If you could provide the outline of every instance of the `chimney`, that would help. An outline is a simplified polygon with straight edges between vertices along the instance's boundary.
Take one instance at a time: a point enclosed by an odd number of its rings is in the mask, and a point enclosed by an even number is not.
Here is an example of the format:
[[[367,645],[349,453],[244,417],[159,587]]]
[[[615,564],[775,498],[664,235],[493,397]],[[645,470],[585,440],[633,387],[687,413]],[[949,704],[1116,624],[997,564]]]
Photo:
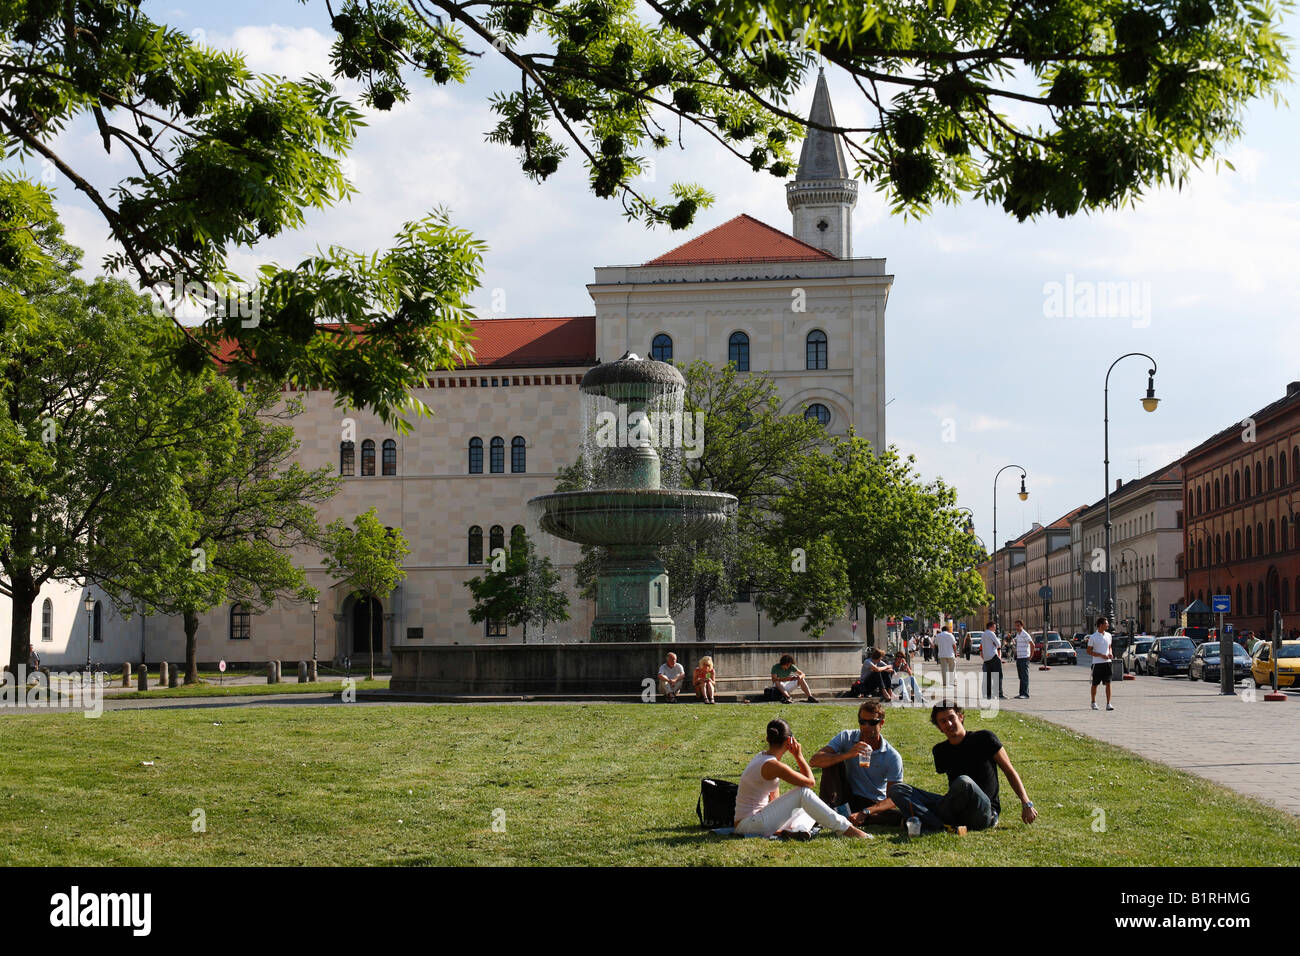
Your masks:
[[[1293,396],[1298,392],[1300,392],[1300,381],[1293,381],[1287,385],[1287,397]]]
[[[1117,491],[1121,489],[1123,482],[1123,480],[1117,477],[1116,482],[1116,486],[1115,490]]]

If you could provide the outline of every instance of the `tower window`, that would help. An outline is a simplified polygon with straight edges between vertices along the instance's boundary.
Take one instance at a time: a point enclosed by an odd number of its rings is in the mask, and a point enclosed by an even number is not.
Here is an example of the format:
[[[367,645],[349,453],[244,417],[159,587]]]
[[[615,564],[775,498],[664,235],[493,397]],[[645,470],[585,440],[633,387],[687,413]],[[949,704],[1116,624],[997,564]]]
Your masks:
[[[818,403],[814,403],[809,405],[805,413],[805,419],[815,421],[824,427],[828,425],[831,419],[830,411],[824,404]]]
[[[483,474],[483,444],[482,439],[478,437],[473,437],[469,443],[469,457],[468,464],[469,474]]]
[[[490,472],[494,474],[504,473],[504,440],[500,437],[493,437],[490,443]]]
[[[673,362],[673,343],[671,337],[666,334],[660,333],[653,338],[652,343],[652,358],[657,361],[666,362]]]
[[[731,334],[728,344],[728,362],[734,366],[739,371],[750,371],[750,342],[747,334],[737,330]]]
[[[825,370],[828,366],[828,338],[823,330],[814,330],[808,334],[806,341],[806,369],[811,370]]]
[[[511,448],[511,473],[526,473],[526,442],[522,437],[517,436],[512,439]]]

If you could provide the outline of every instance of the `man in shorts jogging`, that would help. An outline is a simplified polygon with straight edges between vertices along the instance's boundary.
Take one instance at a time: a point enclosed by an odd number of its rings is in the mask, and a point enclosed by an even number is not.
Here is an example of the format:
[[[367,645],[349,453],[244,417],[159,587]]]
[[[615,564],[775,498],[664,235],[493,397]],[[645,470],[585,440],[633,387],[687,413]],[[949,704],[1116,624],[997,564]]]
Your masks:
[[[1106,711],[1115,710],[1111,702],[1112,689],[1111,646],[1111,636],[1108,632],[1109,624],[1105,616],[1097,619],[1095,632],[1089,636],[1085,649],[1092,659],[1091,700],[1091,709],[1099,710],[1096,700],[1098,683],[1105,683],[1106,692]]]

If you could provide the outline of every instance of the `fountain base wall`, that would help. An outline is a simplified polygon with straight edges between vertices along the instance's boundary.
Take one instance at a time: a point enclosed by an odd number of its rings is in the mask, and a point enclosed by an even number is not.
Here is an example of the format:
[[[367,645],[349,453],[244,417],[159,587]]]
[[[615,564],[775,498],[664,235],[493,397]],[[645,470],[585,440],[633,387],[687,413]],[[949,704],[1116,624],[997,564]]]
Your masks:
[[[653,677],[669,651],[676,653],[688,676],[683,692],[691,692],[691,675],[701,656],[712,656],[721,691],[758,692],[770,684],[770,671],[783,653],[790,653],[809,678],[843,677],[843,690],[858,676],[865,644],[854,642],[817,642],[781,643],[676,643],[669,646],[651,643],[605,643],[397,646],[392,649],[392,676],[390,688],[394,692],[451,696],[554,694],[639,694],[644,690],[643,679]]]

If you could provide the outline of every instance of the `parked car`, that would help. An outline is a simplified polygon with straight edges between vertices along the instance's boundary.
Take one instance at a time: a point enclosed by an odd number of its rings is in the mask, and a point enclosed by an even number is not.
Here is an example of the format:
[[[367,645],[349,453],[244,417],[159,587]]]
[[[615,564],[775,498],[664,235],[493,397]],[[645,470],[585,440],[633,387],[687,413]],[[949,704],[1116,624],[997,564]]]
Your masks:
[[[1295,686],[1300,678],[1300,641],[1284,641],[1278,652],[1278,688]],[[1273,668],[1272,645],[1266,641],[1258,646],[1250,668],[1252,677],[1257,686],[1271,685]]]
[[[1147,636],[1138,636],[1138,638],[1126,648],[1122,656],[1125,673],[1143,674],[1144,660],[1155,638]]]
[[[1073,665],[1077,663],[1077,653],[1067,640],[1052,640],[1046,644],[1046,661],[1047,665],[1058,664],[1066,664]]]
[[[1071,642],[1076,649],[1081,648],[1086,644],[1088,635],[1082,632],[1076,632],[1071,639]]]
[[[1158,676],[1165,676],[1171,674],[1187,673],[1196,646],[1190,638],[1181,636],[1158,637],[1152,644],[1144,664],[1144,672]]]
[[[1208,682],[1217,682],[1221,680],[1220,662],[1221,663],[1219,642],[1206,642],[1197,647],[1189,666],[1188,679],[1193,680],[1198,679]],[[1233,659],[1234,683],[1244,679],[1250,674],[1252,660],[1241,645],[1233,643]]]
[[[1036,631],[1031,633],[1031,637],[1033,641],[1033,647],[1031,653],[1031,661],[1042,661],[1044,637],[1042,631]],[[1049,643],[1062,640],[1060,634],[1054,630],[1047,632],[1047,642]]]
[[[1219,641],[1218,629],[1206,626],[1189,626],[1187,627],[1179,627],[1174,631],[1174,636],[1185,637],[1191,640],[1198,646],[1207,641]]]

